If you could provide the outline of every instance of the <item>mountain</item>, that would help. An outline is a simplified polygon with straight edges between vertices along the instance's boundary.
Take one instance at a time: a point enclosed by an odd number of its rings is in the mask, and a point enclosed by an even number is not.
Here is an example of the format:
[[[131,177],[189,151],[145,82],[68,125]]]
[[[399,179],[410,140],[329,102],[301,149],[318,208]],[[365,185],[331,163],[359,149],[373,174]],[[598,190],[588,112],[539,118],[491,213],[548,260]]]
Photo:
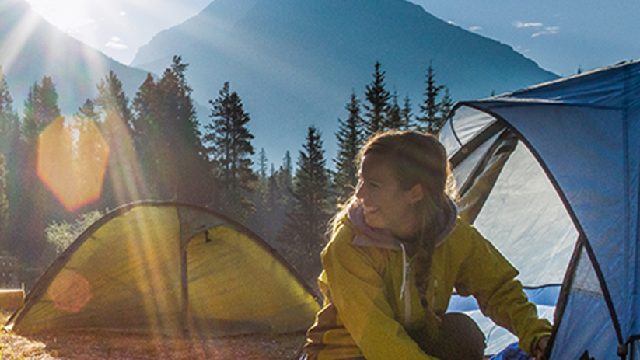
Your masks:
[[[432,63],[438,83],[448,85],[454,100],[476,99],[558,78],[508,46],[467,31],[436,18],[417,5],[401,0],[215,0],[197,15],[179,25],[161,32],[139,50],[131,65],[158,73],[168,65],[173,55],[180,55],[189,66],[187,75],[195,100],[203,104],[216,97],[224,82],[229,81],[232,91],[237,91],[251,116],[251,130],[255,137],[256,152],[264,147],[270,161],[278,165],[287,149],[295,160],[302,147],[308,126],[315,125],[321,130],[328,159],[336,156],[335,135],[338,125],[337,118],[345,119],[348,115],[344,108],[353,90],[362,100],[366,84],[371,82],[375,62],[379,61],[386,72],[387,89],[398,94],[400,101],[409,95],[416,114],[423,99],[427,66]],[[210,121],[205,114],[199,118],[202,123]]]
[[[14,102],[14,106],[20,113],[30,87],[36,82],[40,83],[44,76],[51,76],[59,96],[59,105],[64,115],[73,115],[86,99],[96,97],[96,84],[112,70],[117,74],[127,95],[131,99],[146,77],[147,71],[126,66],[108,57],[60,31],[31,10],[27,2],[23,0],[0,0],[0,64],[5,75]]]

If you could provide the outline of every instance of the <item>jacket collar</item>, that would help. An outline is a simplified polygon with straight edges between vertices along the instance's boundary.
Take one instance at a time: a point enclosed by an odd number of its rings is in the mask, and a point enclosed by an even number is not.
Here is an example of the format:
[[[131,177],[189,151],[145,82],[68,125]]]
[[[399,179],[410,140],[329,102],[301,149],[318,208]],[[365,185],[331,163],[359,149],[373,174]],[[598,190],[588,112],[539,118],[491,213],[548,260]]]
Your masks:
[[[400,247],[400,241],[396,238],[386,229],[376,229],[367,225],[365,221],[362,205],[357,201],[353,201],[349,206],[347,211],[348,217],[352,224],[359,230],[353,240],[354,245],[366,247],[376,247],[386,249],[396,249]],[[440,221],[444,221],[446,225],[438,236],[436,236],[436,247],[440,246],[452,232],[455,227],[457,215],[457,208],[452,200],[448,198],[447,207],[443,213]]]

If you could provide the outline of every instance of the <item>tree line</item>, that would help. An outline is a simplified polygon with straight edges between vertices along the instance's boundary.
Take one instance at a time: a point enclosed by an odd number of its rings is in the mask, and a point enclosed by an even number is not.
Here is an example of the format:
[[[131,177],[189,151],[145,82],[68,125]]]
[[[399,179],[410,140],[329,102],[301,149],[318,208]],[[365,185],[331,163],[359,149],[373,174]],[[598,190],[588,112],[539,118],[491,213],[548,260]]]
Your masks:
[[[256,155],[248,125],[251,120],[238,93],[232,90],[229,82],[224,83],[217,96],[209,101],[209,122],[203,126],[197,117],[186,75],[188,65],[175,55],[171,64],[158,79],[149,74],[130,100],[116,74],[112,71],[96,85],[97,95],[81,104],[76,113],[65,121],[65,129],[71,134],[80,134],[90,123],[97,128],[109,153],[99,198],[77,209],[70,209],[57,198],[38,175],[38,137],[61,116],[56,88],[52,79],[46,76],[31,86],[24,102],[22,117],[18,115],[3,72],[0,66],[0,250],[19,259],[22,278],[29,283],[82,231],[106,211],[137,200],[173,200],[206,206],[242,222],[268,241],[313,285],[320,268],[319,252],[325,243],[328,223],[339,205],[347,200],[357,183],[357,165],[355,161],[361,144],[373,133],[390,129],[410,129],[438,133],[454,103],[447,87],[436,83],[432,64],[427,67],[423,100],[419,105],[419,115],[414,115],[409,97],[399,100],[397,92],[387,91],[386,74],[379,62],[375,63],[372,81],[366,85],[362,99],[353,91],[345,106],[347,117],[339,120],[335,137],[338,147],[333,170],[328,166],[321,132],[314,126],[310,126],[294,167],[290,151],[285,152],[280,167],[270,163],[263,148],[257,155],[257,164],[252,160]]]

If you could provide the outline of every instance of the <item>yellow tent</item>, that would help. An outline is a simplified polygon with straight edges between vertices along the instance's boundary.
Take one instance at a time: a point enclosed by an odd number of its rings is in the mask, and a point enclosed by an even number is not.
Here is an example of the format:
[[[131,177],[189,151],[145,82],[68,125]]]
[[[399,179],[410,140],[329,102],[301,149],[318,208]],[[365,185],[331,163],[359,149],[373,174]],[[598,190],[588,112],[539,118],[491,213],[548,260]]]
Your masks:
[[[141,202],[119,208],[107,214],[89,228],[53,263],[28,294],[24,306],[13,314],[8,323],[18,333],[69,330],[110,330],[146,333],[179,334],[186,332],[194,334],[227,335],[271,332],[280,333],[304,331],[312,324],[319,307],[317,295],[268,244],[246,228],[224,216],[205,208],[171,202]]]

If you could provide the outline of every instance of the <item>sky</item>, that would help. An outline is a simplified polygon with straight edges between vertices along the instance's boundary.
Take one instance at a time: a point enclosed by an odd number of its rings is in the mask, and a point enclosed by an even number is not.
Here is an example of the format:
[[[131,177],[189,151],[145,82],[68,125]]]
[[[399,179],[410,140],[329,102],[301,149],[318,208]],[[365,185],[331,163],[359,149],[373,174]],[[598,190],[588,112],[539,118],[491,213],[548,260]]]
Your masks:
[[[640,59],[640,20],[640,3],[636,0],[617,0],[613,1],[593,0],[569,1],[545,0],[410,0],[438,18],[465,29],[508,45],[543,68],[561,76],[567,76],[628,60]],[[132,61],[138,48],[147,43],[160,31],[174,26],[199,13],[212,0],[27,0],[33,9],[58,28],[120,62],[128,64]]]

